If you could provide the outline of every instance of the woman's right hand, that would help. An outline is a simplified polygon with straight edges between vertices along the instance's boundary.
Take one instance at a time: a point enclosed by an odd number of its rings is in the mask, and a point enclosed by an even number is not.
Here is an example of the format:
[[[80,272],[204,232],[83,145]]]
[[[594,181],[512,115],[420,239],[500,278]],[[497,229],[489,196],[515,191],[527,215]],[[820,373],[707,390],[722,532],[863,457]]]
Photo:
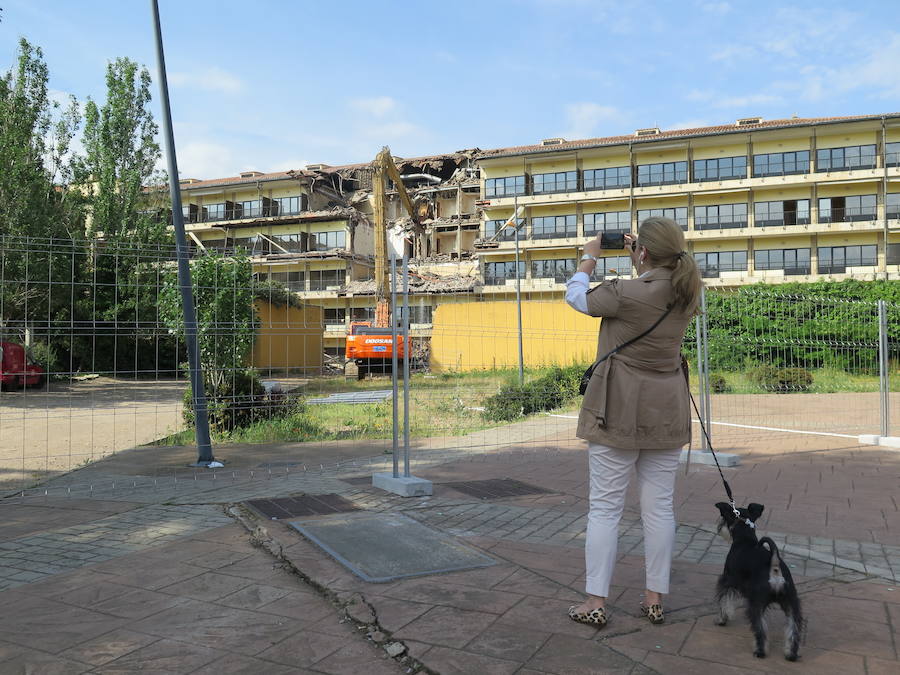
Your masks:
[[[630,233],[624,233],[624,247],[631,259],[636,269],[639,262],[639,257],[636,244],[637,242],[637,236]]]

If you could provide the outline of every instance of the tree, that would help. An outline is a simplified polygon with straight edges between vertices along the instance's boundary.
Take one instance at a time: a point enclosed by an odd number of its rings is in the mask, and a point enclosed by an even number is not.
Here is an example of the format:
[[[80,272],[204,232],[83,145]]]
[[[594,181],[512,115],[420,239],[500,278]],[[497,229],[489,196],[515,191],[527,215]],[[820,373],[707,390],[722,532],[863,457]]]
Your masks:
[[[101,359],[99,369],[158,372],[161,368],[160,359],[175,358],[171,342],[158,331],[157,301],[161,267],[174,256],[159,179],[155,172],[161,151],[155,139],[157,128],[150,109],[150,76],[147,70],[127,58],[119,58],[107,65],[106,81],[107,89],[106,101],[101,105],[89,99],[85,107],[84,156],[78,167],[77,179],[87,194],[90,212],[88,232],[94,249],[90,298],[83,298],[80,314],[104,328],[102,335],[93,337],[93,348]]]
[[[19,44],[17,66],[0,79],[0,234],[0,324],[14,335],[39,324],[48,337],[58,325],[67,323],[71,316],[70,296],[77,273],[76,261],[82,252],[83,224],[81,204],[78,193],[70,189],[71,177],[70,145],[80,121],[77,103],[71,96],[66,109],[48,96],[48,70],[41,50],[22,39]]]
[[[198,352],[209,406],[210,423],[214,429],[225,430],[240,426],[259,412],[253,410],[264,394],[256,374],[248,365],[258,324],[254,303],[256,296],[252,279],[252,267],[248,257],[240,253],[226,257],[214,252],[191,261],[191,275],[197,319]],[[159,298],[160,316],[166,326],[180,341],[184,341],[184,323],[179,282],[174,267],[166,276]]]

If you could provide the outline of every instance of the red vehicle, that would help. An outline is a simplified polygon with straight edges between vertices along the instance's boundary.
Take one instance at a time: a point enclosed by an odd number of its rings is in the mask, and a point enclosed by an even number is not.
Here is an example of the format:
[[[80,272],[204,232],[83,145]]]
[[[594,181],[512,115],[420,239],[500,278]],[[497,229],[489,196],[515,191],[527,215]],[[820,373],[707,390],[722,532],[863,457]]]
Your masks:
[[[369,321],[362,322],[351,322],[350,331],[346,339],[346,358],[348,362],[353,361],[358,365],[360,379],[367,373],[391,373],[391,368],[394,342],[390,328],[383,328],[373,327]],[[398,334],[396,340],[398,348],[398,359],[402,359],[404,352],[403,336]]]
[[[46,374],[44,368],[32,361],[23,346],[15,343],[5,342],[0,342],[0,386],[4,389],[14,389],[19,387],[38,386],[43,384]]]

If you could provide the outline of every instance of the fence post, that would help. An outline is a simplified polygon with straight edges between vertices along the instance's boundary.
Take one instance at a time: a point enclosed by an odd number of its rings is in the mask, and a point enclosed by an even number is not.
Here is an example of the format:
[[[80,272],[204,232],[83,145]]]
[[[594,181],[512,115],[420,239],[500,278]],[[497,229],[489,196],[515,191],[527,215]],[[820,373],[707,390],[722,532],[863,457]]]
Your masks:
[[[407,253],[404,249],[403,262],[403,299],[402,322],[402,339],[404,348],[403,365],[404,400],[403,419],[404,473],[404,477],[410,478],[410,441],[409,418],[410,370],[409,309],[409,259]]]
[[[703,347],[703,380],[702,384],[703,390],[703,396],[705,400],[704,411],[705,423],[709,439],[711,439],[711,400],[709,347],[707,302],[706,291],[705,287],[701,286],[701,305],[702,327],[703,337],[702,341]],[[708,441],[705,434],[703,439],[705,449],[710,450]]]
[[[882,437],[890,436],[890,416],[889,399],[890,391],[889,378],[888,325],[886,304],[884,300],[878,300],[879,333],[879,364],[880,386],[880,399],[881,411],[880,420],[881,424],[880,433]]]
[[[392,446],[393,478],[399,477],[398,433],[399,429],[398,418],[398,351],[397,340],[398,335],[397,326],[396,267],[396,254],[391,250],[390,259],[391,285],[391,300],[390,313],[392,348],[391,364],[392,368]]]

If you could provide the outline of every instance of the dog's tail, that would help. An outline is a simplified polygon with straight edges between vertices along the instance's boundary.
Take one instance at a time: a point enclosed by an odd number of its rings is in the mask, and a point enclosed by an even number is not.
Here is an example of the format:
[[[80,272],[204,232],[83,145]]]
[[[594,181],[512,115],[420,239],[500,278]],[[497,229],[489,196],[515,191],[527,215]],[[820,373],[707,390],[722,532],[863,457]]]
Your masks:
[[[759,545],[768,549],[771,554],[769,574],[769,585],[774,592],[780,592],[784,587],[786,582],[781,569],[782,561],[776,544],[770,537],[762,537],[759,541]]]

